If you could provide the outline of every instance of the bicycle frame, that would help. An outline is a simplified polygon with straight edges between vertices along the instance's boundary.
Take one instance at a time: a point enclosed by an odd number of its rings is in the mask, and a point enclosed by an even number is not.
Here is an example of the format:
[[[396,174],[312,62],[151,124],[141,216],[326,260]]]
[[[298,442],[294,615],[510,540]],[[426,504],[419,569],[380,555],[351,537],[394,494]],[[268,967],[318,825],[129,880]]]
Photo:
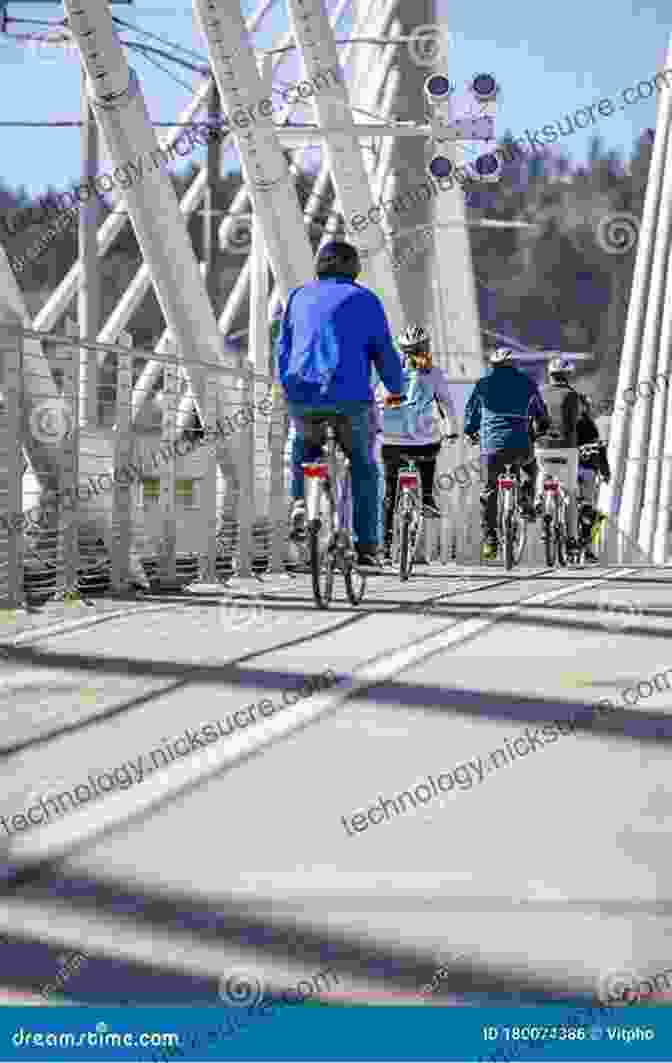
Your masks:
[[[335,432],[331,424],[326,424],[326,461],[303,463],[307,524],[309,532],[310,562],[314,596],[319,608],[327,608],[332,598],[334,571],[339,568],[345,579],[347,597],[353,605],[359,604],[363,597],[367,578],[358,573],[353,542],[352,520],[353,512],[350,463],[337,444]],[[322,547],[319,540],[323,524],[320,503],[324,493],[329,501],[329,518],[327,522],[327,541]]]
[[[521,485],[519,468],[506,463],[504,473],[497,477],[498,526],[501,538],[505,566],[507,570],[519,563],[527,541],[527,528],[520,509],[520,495]]]
[[[519,480],[518,475],[511,472],[512,465],[505,465],[505,474],[500,474],[497,479],[498,495],[498,508],[501,520],[505,520],[518,507],[519,495]]]
[[[402,580],[407,580],[410,574],[422,528],[422,507],[420,501],[421,484],[419,471],[414,461],[406,457],[404,466],[400,466],[397,477],[397,488],[394,512],[394,532],[400,565],[400,576]]]
[[[352,500],[348,486],[350,481],[347,475],[349,464],[347,458],[340,457],[332,427],[327,425],[326,461],[303,464],[305,489],[306,515],[309,522],[319,521],[320,517],[320,494],[326,490],[332,504],[333,522],[333,531],[337,533],[344,530],[349,530],[352,513]],[[336,498],[334,494],[334,486],[336,486]]]
[[[579,471],[579,480],[577,486],[577,528],[581,551],[588,547],[598,549],[602,522],[596,522],[599,512],[595,505],[583,496],[584,484]],[[579,470],[581,466],[581,458],[586,459],[596,456],[604,445],[601,441],[584,445],[579,448]],[[599,468],[594,470],[595,478],[595,483],[593,487],[593,497],[597,500],[599,496],[600,487],[604,479]],[[590,531],[586,535],[586,511],[589,511],[590,519]]]

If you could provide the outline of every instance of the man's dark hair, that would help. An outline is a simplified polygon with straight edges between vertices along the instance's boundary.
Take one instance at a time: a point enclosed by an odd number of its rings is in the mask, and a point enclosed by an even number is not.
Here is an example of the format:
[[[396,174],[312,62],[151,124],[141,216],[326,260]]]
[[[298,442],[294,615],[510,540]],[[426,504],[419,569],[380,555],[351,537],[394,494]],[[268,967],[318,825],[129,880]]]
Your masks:
[[[343,241],[330,241],[319,250],[315,263],[315,271],[318,278],[339,275],[349,276],[354,281],[361,272],[361,264],[359,254],[356,247]]]

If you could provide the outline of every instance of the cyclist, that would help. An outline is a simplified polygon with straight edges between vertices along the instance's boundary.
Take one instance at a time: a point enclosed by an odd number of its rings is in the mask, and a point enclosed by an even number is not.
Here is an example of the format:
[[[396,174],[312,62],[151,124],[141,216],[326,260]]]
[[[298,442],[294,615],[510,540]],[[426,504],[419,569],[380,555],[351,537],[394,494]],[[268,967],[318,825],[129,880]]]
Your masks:
[[[402,461],[402,454],[410,452],[425,460],[418,462],[422,485],[423,507],[426,516],[440,517],[441,513],[434,500],[433,489],[437,455],[441,448],[441,433],[433,418],[433,401],[445,403],[451,422],[455,423],[455,412],[447,381],[442,371],[432,364],[431,339],[424,327],[418,324],[409,326],[397,338],[397,345],[404,359],[404,385],[405,401],[402,405],[386,406],[383,422],[384,435],[382,453],[385,470],[385,555],[389,558],[391,552],[394,512],[398,472]],[[442,417],[446,416],[441,406]]]
[[[513,350],[502,346],[490,355],[491,370],[479,380],[469,398],[465,410],[464,434],[474,441],[480,433],[481,463],[481,474],[484,485],[481,495],[483,544],[482,555],[487,561],[497,556],[497,479],[507,465],[519,466],[526,476],[521,484],[521,510],[529,520],[535,517],[534,501],[536,490],[537,469],[530,432],[532,418],[540,429],[546,428],[548,421],[547,411],[538,389],[529,376],[512,365]]]
[[[329,241],[317,252],[315,266],[317,280],[290,291],[277,342],[277,358],[280,380],[285,391],[294,431],[291,453],[291,496],[294,501],[291,517],[293,533],[305,520],[303,461],[315,461],[321,456],[320,431],[314,420],[315,415],[336,414],[344,418],[336,434],[352,465],[353,517],[359,565],[380,570],[378,519],[378,472],[370,451],[372,389],[370,368],[374,365],[389,392],[399,396],[403,384],[400,358],[395,349],[382,303],[373,292],[355,282],[362,269],[357,248],[342,241]]]
[[[562,356],[551,360],[548,369],[548,384],[542,388],[541,393],[550,418],[550,423],[546,430],[537,434],[536,451],[542,474],[549,473],[555,476],[561,481],[569,496],[567,520],[567,554],[575,554],[577,549],[578,424],[583,404],[581,395],[569,384],[569,376],[574,373],[574,365]]]
[[[599,431],[592,415],[592,402],[587,396],[582,396],[582,409],[577,424],[577,443],[579,447],[587,444],[600,443],[599,449],[596,453],[586,457],[580,457],[578,469],[578,481],[585,506],[584,512],[586,523],[590,522],[590,529],[585,532],[587,538],[591,535],[600,516],[596,508],[597,497],[597,471],[601,474],[603,481],[608,484],[611,478],[606,445],[599,440]],[[593,562],[599,560],[589,546],[585,551],[586,560]]]

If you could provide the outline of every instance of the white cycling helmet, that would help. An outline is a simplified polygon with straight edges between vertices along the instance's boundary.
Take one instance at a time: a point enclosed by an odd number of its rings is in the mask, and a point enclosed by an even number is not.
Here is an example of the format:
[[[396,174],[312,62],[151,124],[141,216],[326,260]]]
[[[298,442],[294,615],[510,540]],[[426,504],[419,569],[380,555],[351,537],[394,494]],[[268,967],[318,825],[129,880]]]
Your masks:
[[[498,347],[490,356],[490,364],[494,366],[504,364],[511,361],[514,352],[511,348],[505,347]]]
[[[422,325],[416,324],[411,324],[397,338],[397,343],[400,349],[405,352],[411,352],[428,347],[430,340],[430,336]]]
[[[421,324],[411,324],[397,338],[397,344],[410,367],[427,372],[432,368],[432,358],[430,350],[431,340],[430,335]]]
[[[557,357],[550,362],[548,368],[548,376],[552,378],[556,376],[565,377],[574,373],[574,366],[572,362],[562,357]]]

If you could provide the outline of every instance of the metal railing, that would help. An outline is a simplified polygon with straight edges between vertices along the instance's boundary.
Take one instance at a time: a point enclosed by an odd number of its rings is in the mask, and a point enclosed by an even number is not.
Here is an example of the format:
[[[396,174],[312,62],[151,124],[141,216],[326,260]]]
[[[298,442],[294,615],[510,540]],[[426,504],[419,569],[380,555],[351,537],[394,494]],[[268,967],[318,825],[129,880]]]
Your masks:
[[[288,420],[285,401],[268,374],[256,372],[242,354],[238,369],[207,365],[206,408],[184,420],[191,399],[178,353],[161,354],[161,374],[138,401],[143,369],[156,352],[133,347],[128,333],[120,345],[85,343],[72,334],[57,336],[11,326],[0,327],[2,373],[0,415],[0,598],[12,605],[81,593],[122,592],[135,584],[150,589],[178,587],[197,580],[210,583],[263,571],[279,572],[298,557],[288,538]],[[426,521],[420,556],[447,564],[478,564],[480,555],[480,511],[478,475],[436,494],[442,520]],[[634,543],[608,523],[597,550],[604,563],[651,563]],[[443,449],[437,463],[437,479],[474,455],[465,442]],[[535,526],[531,527],[525,559],[530,564],[543,564],[543,547]],[[47,375],[56,383],[57,396],[44,399]],[[80,364],[93,351],[101,365]],[[31,358],[24,358],[25,345],[30,342]],[[43,357],[33,356],[37,340]]]
[[[0,332],[3,371],[0,422],[0,596],[10,603],[109,589],[120,592],[134,584],[166,588],[200,579],[211,583],[233,574],[245,576],[264,566],[275,572],[284,567],[288,538],[284,459],[287,416],[282,396],[271,393],[271,379],[241,362],[239,369],[207,366],[206,408],[185,421],[184,409],[190,398],[176,353],[162,356],[160,378],[149,390],[134,421],[133,408],[143,367],[155,352],[132,348],[130,335],[122,345],[84,343],[73,335],[57,336],[6,326]],[[40,398],[39,374],[50,375],[57,387],[57,398]],[[25,342],[38,340],[44,357],[23,362]],[[90,351],[103,356],[96,373],[79,363]],[[87,382],[96,402],[87,401]]]

